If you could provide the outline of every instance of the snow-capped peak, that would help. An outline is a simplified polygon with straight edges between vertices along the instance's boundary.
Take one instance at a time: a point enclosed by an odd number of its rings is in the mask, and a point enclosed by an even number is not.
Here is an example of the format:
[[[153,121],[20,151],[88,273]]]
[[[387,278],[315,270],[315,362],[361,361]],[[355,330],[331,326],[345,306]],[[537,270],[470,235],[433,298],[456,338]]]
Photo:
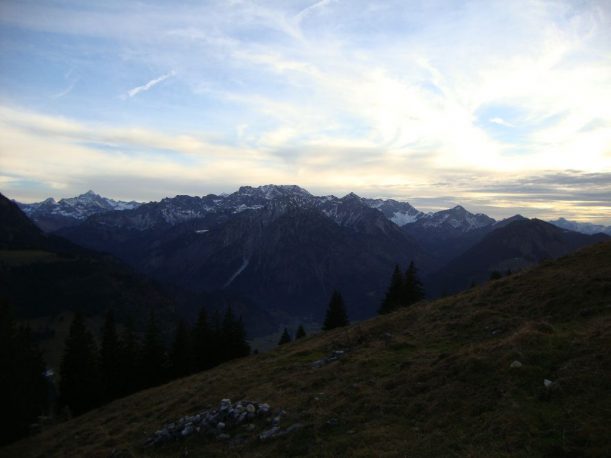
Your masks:
[[[135,201],[130,202],[118,201],[103,197],[91,190],[85,193],[74,197],[61,199],[57,202],[54,198],[50,197],[41,202],[30,204],[19,204],[23,211],[30,217],[56,216],[72,218],[78,220],[82,220],[92,215],[108,211],[133,209],[141,205]]]

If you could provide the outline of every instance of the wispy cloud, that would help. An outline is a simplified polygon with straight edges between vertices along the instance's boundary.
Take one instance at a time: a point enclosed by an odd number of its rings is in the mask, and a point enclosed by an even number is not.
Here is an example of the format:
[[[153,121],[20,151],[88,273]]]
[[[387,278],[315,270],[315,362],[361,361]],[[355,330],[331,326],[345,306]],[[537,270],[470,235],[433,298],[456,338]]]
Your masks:
[[[516,126],[511,123],[506,121],[502,118],[498,117],[494,117],[489,120],[489,122],[506,127],[510,127],[511,128]]]
[[[131,89],[126,92],[125,98],[131,98],[137,95],[142,92],[146,92],[155,86],[169,78],[175,75],[175,71],[171,71],[171,72],[149,81],[145,84]]]

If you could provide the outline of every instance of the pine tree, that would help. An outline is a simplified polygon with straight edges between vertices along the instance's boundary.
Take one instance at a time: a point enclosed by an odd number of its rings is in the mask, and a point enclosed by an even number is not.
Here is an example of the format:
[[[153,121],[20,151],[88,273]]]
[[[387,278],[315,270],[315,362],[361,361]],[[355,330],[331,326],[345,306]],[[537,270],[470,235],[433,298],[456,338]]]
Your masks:
[[[213,367],[225,361],[227,357],[225,349],[225,343],[219,311],[215,309],[210,316],[209,325],[209,343],[210,367]]]
[[[236,320],[234,315],[230,306],[226,310],[222,326],[222,340],[224,344],[225,354],[226,360],[242,357],[250,354],[250,347],[247,343],[245,330],[241,318]]]
[[[305,337],[306,337],[306,333],[304,328],[303,325],[300,325],[296,331],[295,340]]]
[[[199,314],[197,321],[193,330],[192,345],[192,366],[194,371],[201,371],[211,368],[215,363],[213,355],[214,348],[213,335],[213,331],[210,326],[205,308],[202,307]]]
[[[95,344],[92,335],[88,330],[80,313],[76,313],[66,341],[60,372],[60,400],[71,409],[72,413],[78,415],[87,411],[99,404],[101,388],[99,381]]]
[[[348,325],[349,322],[342,296],[336,289],[332,294],[326,313],[325,320],[323,326],[323,330],[328,330]]]
[[[494,270],[496,271],[492,271],[490,274],[489,280],[496,280],[502,278],[502,274],[498,271]]]
[[[102,341],[100,351],[100,372],[104,401],[109,401],[115,399],[121,395],[124,375],[122,373],[123,368],[121,362],[121,350],[114,319],[112,311],[108,309],[102,333]]]
[[[287,328],[284,328],[284,331],[278,343],[278,345],[281,345],[286,344],[291,342],[291,337],[289,333]]]
[[[405,275],[404,289],[402,306],[407,306],[424,299],[425,295],[423,286],[417,275],[417,269],[413,261],[411,261]]]
[[[121,394],[126,395],[138,391],[144,384],[141,378],[140,368],[138,362],[141,351],[140,344],[134,329],[133,321],[131,317],[127,320],[124,333],[120,343],[121,387]]]
[[[191,363],[192,359],[191,354],[191,347],[189,331],[184,321],[185,320],[180,320],[177,324],[170,354],[171,370],[171,376],[175,378],[186,376],[191,372]]]
[[[0,364],[2,371],[0,375],[0,423],[4,425],[0,429],[0,445],[7,444],[27,434],[29,425],[35,421],[37,416],[41,415],[46,407],[48,385],[43,375],[45,368],[40,351],[34,341],[28,328],[23,328],[18,329],[9,305],[0,300]]]
[[[404,299],[404,294],[405,286],[403,280],[403,276],[398,265],[395,265],[389,286],[384,299],[377,313],[382,314],[388,313],[400,307]]]
[[[158,385],[163,382],[166,378],[165,350],[159,328],[158,328],[154,312],[151,311],[145,335],[142,349],[141,368],[141,374],[144,388]]]

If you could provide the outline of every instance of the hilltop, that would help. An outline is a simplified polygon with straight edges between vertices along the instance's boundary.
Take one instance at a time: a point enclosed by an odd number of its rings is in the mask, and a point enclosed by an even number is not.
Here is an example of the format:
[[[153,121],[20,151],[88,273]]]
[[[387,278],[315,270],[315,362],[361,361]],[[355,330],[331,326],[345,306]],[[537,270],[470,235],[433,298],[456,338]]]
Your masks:
[[[406,309],[292,343],[265,354],[244,358],[205,372],[121,399],[0,451],[1,456],[176,456],[186,450],[195,457],[205,452],[207,456],[401,456],[604,456],[611,447],[608,425],[611,421],[611,353],[611,242],[594,245],[555,261],[547,261],[537,267],[434,302],[422,302]],[[270,441],[248,440],[243,444],[227,443],[196,434],[184,440],[156,448],[143,448],[144,439],[167,422],[218,404],[223,398],[256,400],[287,411],[283,426],[300,423],[301,429]],[[322,366],[313,363],[340,349],[345,356]]]

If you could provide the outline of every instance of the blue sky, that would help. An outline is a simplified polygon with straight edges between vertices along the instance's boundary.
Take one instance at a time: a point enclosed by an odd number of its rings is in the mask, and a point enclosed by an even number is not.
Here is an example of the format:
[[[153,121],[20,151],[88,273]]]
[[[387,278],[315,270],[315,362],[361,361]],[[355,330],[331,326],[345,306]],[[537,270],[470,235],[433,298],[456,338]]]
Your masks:
[[[121,199],[154,200],[171,195],[230,192],[241,185],[298,184],[315,193],[341,195],[351,190],[365,196],[402,198],[427,211],[458,204],[499,217],[518,213],[546,218],[565,217],[611,224],[611,8],[606,1],[276,1],[144,2],[1,1],[0,6],[0,192],[22,201],[71,196],[91,188],[104,195]]]

